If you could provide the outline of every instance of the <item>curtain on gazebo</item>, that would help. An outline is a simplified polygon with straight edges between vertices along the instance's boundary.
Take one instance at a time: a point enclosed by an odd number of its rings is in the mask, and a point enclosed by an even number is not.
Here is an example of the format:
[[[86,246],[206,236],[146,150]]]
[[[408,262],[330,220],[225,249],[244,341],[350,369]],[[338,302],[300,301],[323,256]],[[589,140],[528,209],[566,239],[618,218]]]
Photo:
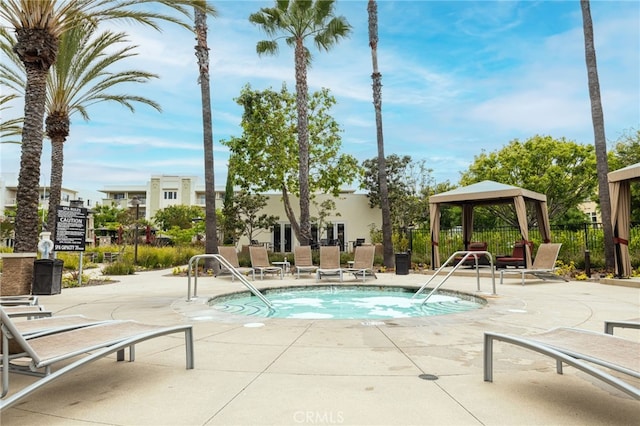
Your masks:
[[[611,211],[612,226],[614,235],[615,252],[615,261],[617,269],[617,275],[620,277],[629,277],[631,273],[631,263],[628,246],[630,234],[630,227],[631,205],[630,185],[631,181],[640,179],[640,163],[638,163],[609,173],[608,177],[610,193]]]

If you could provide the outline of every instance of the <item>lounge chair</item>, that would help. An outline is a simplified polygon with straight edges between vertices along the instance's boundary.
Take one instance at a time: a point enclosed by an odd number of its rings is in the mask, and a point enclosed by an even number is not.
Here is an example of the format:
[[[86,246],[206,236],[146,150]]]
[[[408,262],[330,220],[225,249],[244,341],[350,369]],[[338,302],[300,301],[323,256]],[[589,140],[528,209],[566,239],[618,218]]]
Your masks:
[[[522,275],[521,276],[523,287],[525,283],[525,275],[532,275],[545,280],[559,280],[568,281],[567,279],[554,273],[556,261],[561,247],[561,243],[544,243],[539,247],[532,266],[530,269],[500,269],[500,284],[502,284],[504,274],[514,273]]]
[[[90,319],[82,315],[74,315],[52,316],[52,313],[48,311],[40,311],[36,312],[28,311],[15,312],[12,307],[2,308],[6,314],[13,319],[16,327],[20,334],[27,338],[31,338],[62,331],[94,325],[111,321],[112,320],[98,320]],[[13,339],[9,339],[9,353],[11,358],[15,358],[14,354],[18,354],[23,352],[18,343]],[[0,340],[4,334],[0,333]],[[3,353],[4,349],[0,349],[0,353]]]
[[[496,256],[496,269],[505,268],[511,266],[517,268],[521,267],[526,269],[526,257],[525,242],[529,247],[529,253],[533,253],[533,243],[529,241],[527,243],[524,240],[515,242],[512,252],[511,256]]]
[[[129,361],[135,361],[135,344],[154,338],[176,333],[185,333],[186,369],[194,369],[193,340],[192,325],[162,326],[148,325],[132,321],[109,321],[94,325],[68,330],[50,330],[46,333],[38,335],[23,335],[18,324],[0,308],[3,335],[2,340],[3,349],[2,358],[2,401],[0,401],[0,411],[9,407],[22,398],[50,382],[79,367],[116,352],[118,361],[123,361],[125,349],[129,347]],[[5,398],[9,390],[10,358],[17,356],[30,359],[31,374],[41,376],[42,378]],[[9,341],[16,341],[23,353],[10,356],[8,349]],[[75,357],[75,360],[52,373],[52,366]]]
[[[488,246],[488,242],[470,242],[468,246],[467,251],[487,251]],[[464,261],[463,266],[467,266],[474,267],[476,263],[475,256],[470,256]],[[478,255],[478,265],[489,265],[490,263],[485,255]],[[456,256],[454,259],[455,264],[457,264],[462,260],[464,256]]]
[[[256,272],[257,270],[260,274],[260,279],[262,280],[265,274],[271,273],[272,274],[279,274],[281,279],[283,279],[283,268],[278,266],[271,265],[268,256],[267,249],[263,246],[250,246],[249,249],[252,267],[252,274],[254,281]]]
[[[315,273],[319,266],[313,265],[311,246],[298,246],[294,248],[294,264],[296,271],[298,280],[300,277],[300,273]]]
[[[38,296],[30,295],[26,295],[22,296],[0,296],[0,306],[21,306],[38,305]]]
[[[556,370],[558,374],[562,374],[563,363],[570,365],[605,382],[630,395],[636,399],[640,399],[640,390],[630,383],[599,368],[593,366],[593,364],[636,378],[640,378],[640,343],[603,333],[571,328],[557,328],[543,333],[531,336],[511,336],[497,333],[485,332],[484,337],[484,381],[493,382],[493,341],[497,340],[523,347],[551,357],[556,360]]]
[[[346,269],[345,271],[353,274],[357,278],[361,275],[363,283],[365,282],[367,275],[378,279],[373,269],[373,266],[375,254],[375,246],[371,245],[364,245],[356,247],[353,266]]]
[[[238,255],[235,247],[229,246],[218,246],[218,253],[235,269],[242,274],[247,274],[253,271],[253,269],[248,267],[240,267],[239,262]],[[234,281],[235,277],[227,267],[221,264],[220,265],[218,270],[215,275],[216,277],[220,275],[229,274],[231,275],[232,281]]]
[[[604,333],[614,335],[614,328],[627,328],[640,329],[640,318],[636,318],[629,320],[625,320],[619,321],[621,320],[613,321],[615,320],[604,321],[605,328]]]
[[[333,276],[338,276],[342,283],[343,277],[343,270],[340,265],[340,248],[337,246],[320,246],[320,265],[316,272],[316,282],[320,281],[322,277]]]

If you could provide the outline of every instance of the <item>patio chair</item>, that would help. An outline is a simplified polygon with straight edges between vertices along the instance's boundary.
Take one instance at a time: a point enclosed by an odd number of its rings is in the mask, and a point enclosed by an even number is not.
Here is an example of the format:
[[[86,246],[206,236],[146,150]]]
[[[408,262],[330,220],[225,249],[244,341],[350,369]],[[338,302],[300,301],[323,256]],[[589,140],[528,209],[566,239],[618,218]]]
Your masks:
[[[504,274],[512,273],[521,274],[522,284],[524,287],[525,281],[525,275],[532,275],[545,280],[559,280],[568,281],[567,279],[554,273],[556,261],[562,244],[560,243],[542,243],[538,249],[532,267],[529,269],[500,269],[500,284],[502,284]]]
[[[52,316],[52,313],[48,311],[20,311],[16,312],[12,307],[4,307],[3,309],[6,314],[14,320],[14,323],[21,335],[27,338],[31,338],[43,335],[97,324],[107,322],[112,320],[96,320],[90,319],[82,315],[74,315]],[[9,353],[10,359],[16,358],[15,354],[19,354],[23,352],[20,346],[14,339],[10,339],[8,343]],[[4,336],[0,331],[0,340]],[[4,353],[4,348],[1,348],[0,353]]]
[[[343,277],[343,270],[340,265],[340,248],[337,246],[320,246],[320,265],[316,272],[316,282],[319,282],[322,277],[334,276],[338,276],[342,283]]]
[[[640,318],[634,318],[636,319],[624,320],[613,320],[605,321],[604,325],[605,325],[604,329],[604,333],[614,335],[614,328],[625,328],[640,329]]]
[[[185,333],[186,369],[194,369],[193,340],[192,325],[160,326],[143,324],[135,321],[118,321],[114,320],[94,325],[66,330],[53,330],[41,335],[24,335],[20,330],[20,326],[0,307],[0,316],[3,334],[2,339],[3,350],[2,357],[2,399],[0,403],[0,411],[11,406],[21,399],[52,381],[77,368],[113,353],[117,353],[117,361],[124,361],[125,348],[129,347],[129,362],[135,361],[135,345],[146,340],[175,333]],[[7,349],[11,340],[15,341],[21,349],[22,353],[12,356],[29,359],[30,374],[40,376],[41,379],[6,397],[9,389],[10,366],[10,355]],[[65,365],[53,373],[52,367],[61,361]],[[66,361],[72,358],[76,359],[67,365]]]
[[[294,248],[294,264],[296,271],[298,280],[300,277],[300,273],[315,273],[319,266],[313,265],[311,246],[298,246]]]
[[[593,366],[593,364],[630,376],[636,379],[640,378],[640,343],[604,333],[571,328],[556,328],[543,333],[531,336],[511,336],[497,333],[485,332],[484,337],[484,381],[493,382],[493,342],[497,340],[526,348],[554,358],[556,362],[556,370],[558,374],[562,374],[563,363],[570,365],[607,383],[639,400],[640,398],[640,389],[619,377]]]
[[[529,252],[532,254],[534,250],[533,243],[534,242],[521,240],[522,241],[516,241],[513,248],[511,256],[496,256],[496,269],[506,268],[510,266],[517,268],[521,267],[524,268],[526,267],[526,261],[525,254],[526,256],[525,243],[529,246],[530,250]]]
[[[257,270],[260,274],[260,279],[262,280],[265,274],[279,274],[281,279],[283,279],[283,268],[278,266],[273,266],[270,262],[268,256],[267,249],[263,246],[250,246],[249,249],[252,267],[252,274],[254,281],[256,272]]]
[[[253,271],[253,269],[248,267],[241,267],[239,264],[238,255],[235,247],[229,246],[218,246],[218,253],[236,270],[242,274],[247,274]],[[219,263],[219,268],[215,275],[217,278],[219,275],[230,274],[233,282],[235,278],[231,271],[225,266]]]
[[[0,296],[0,306],[29,306],[38,305],[38,296],[32,295],[25,295],[21,296]]]
[[[488,242],[470,242],[468,246],[467,251],[487,251],[488,246]],[[462,265],[465,266],[474,267],[476,263],[475,257],[471,256],[466,259]],[[478,255],[478,265],[489,265],[490,263],[485,255]],[[457,256],[453,259],[456,265],[462,260],[464,256]]]
[[[354,261],[353,266],[346,269],[345,271],[353,274],[355,278],[362,277],[362,281],[365,282],[367,275],[372,276],[377,279],[377,277],[373,269],[373,266],[375,254],[375,246],[371,245],[361,245],[356,248],[354,256]]]

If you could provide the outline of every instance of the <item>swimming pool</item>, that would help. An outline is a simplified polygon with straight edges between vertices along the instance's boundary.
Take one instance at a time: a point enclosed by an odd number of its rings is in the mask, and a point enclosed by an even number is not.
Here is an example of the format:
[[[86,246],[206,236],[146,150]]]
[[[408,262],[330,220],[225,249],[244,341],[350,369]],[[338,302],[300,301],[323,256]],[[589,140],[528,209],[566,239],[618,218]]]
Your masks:
[[[310,319],[381,319],[404,318],[451,314],[481,308],[484,304],[484,300],[471,296],[458,293],[441,292],[432,296],[424,305],[422,301],[426,295],[412,299],[415,289],[387,286],[314,286],[310,287],[288,287],[262,290],[262,294],[274,305],[271,311],[263,302],[249,292],[236,293],[215,297],[209,301],[209,305],[215,310],[236,314],[259,317]]]

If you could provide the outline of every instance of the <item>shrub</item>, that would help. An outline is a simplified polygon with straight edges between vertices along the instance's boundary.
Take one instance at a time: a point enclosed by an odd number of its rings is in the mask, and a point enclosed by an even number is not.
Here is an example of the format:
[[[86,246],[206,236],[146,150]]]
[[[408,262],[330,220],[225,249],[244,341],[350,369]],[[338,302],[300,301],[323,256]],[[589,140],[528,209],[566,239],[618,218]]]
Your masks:
[[[102,271],[103,275],[127,275],[134,274],[136,270],[135,265],[126,261],[118,261],[109,264],[104,267]]]

